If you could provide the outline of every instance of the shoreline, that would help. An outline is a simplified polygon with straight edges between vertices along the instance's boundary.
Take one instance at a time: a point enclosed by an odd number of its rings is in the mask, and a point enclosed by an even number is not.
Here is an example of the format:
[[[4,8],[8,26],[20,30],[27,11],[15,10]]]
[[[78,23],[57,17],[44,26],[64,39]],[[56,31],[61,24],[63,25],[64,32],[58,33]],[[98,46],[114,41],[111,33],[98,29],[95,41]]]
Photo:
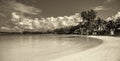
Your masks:
[[[84,51],[76,53],[66,56],[60,57],[62,58],[57,58],[53,60],[49,60],[52,61],[120,61],[120,54],[119,56],[120,50],[120,40],[119,42],[120,38],[120,37],[106,36],[87,36],[90,37],[95,38],[103,40],[103,43],[100,45],[94,48]]]
[[[95,39],[90,37],[90,38],[86,36],[74,35],[26,35],[28,36],[24,35],[7,35],[3,36],[0,36],[1,37],[1,41],[0,42],[1,42],[0,46],[1,46],[0,50],[2,54],[1,55],[2,59],[1,57],[0,61],[10,61],[8,60],[17,61],[22,61],[26,60],[29,61],[46,61],[54,59],[65,56],[73,54],[77,52],[84,51],[88,49],[90,49],[94,47],[98,47],[96,46],[101,45],[102,41],[102,40]],[[46,41],[47,43],[44,42]],[[55,46],[57,47],[54,47]]]

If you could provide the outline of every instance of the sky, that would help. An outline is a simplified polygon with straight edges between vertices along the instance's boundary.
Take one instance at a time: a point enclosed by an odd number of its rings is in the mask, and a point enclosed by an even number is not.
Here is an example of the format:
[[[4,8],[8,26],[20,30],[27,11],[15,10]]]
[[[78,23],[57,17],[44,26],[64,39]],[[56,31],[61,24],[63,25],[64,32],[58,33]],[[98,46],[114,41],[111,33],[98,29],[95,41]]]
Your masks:
[[[120,4],[120,0],[18,0],[18,2],[29,5],[33,6],[42,10],[42,11],[41,15],[45,17],[54,16],[62,16],[66,15],[68,16],[73,14],[77,12],[77,13],[81,13],[80,12],[85,10],[94,9],[98,12],[98,16],[105,18],[110,17],[108,16],[115,15],[119,10],[120,12],[120,6],[119,8]]]
[[[0,0],[0,24],[3,24],[4,26],[4,22],[9,24],[9,21],[11,17],[11,13],[14,12],[21,12],[23,15],[23,13],[25,14],[34,15],[39,17],[40,16],[45,17],[49,17],[54,16],[52,17],[63,16],[68,16],[72,15],[76,13],[79,13],[85,10],[94,9],[97,13],[98,11],[98,17],[104,18],[104,19],[110,16],[117,14],[118,11],[119,13],[120,9],[120,0]]]

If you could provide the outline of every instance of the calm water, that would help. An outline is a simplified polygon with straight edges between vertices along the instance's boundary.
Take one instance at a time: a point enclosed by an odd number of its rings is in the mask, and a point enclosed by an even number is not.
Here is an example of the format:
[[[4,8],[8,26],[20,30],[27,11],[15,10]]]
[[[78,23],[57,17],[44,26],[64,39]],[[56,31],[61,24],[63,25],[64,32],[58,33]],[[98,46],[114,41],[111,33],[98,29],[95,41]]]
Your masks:
[[[100,44],[101,44],[102,41],[100,40],[86,37],[71,35],[1,35],[0,38],[0,61],[46,61],[56,58],[66,55],[72,54],[78,52],[89,49],[95,47]]]

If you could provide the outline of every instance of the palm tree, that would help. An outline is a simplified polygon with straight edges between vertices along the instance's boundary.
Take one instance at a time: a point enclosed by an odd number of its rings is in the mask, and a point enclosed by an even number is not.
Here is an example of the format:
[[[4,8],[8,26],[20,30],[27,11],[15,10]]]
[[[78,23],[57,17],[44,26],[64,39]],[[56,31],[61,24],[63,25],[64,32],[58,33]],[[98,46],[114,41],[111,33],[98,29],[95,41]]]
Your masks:
[[[98,32],[97,33],[101,34],[105,34],[104,33],[106,29],[106,24],[107,22],[99,17],[98,18],[95,22],[95,23],[94,27],[95,25],[94,29]]]
[[[117,30],[118,29],[120,28],[120,17],[118,17],[115,22],[115,26]]]
[[[85,28],[87,28],[86,32],[89,33],[91,33],[92,32],[94,27],[93,24],[94,20],[96,17],[97,12],[96,12],[93,10],[87,10],[89,11],[85,11],[81,12],[81,16],[83,19],[84,24],[88,27]]]
[[[115,22],[115,29],[116,35],[119,35],[120,33],[120,17],[118,17]]]
[[[110,35],[114,35],[115,27],[115,22],[112,20],[110,20],[107,24],[107,28],[110,33]]]

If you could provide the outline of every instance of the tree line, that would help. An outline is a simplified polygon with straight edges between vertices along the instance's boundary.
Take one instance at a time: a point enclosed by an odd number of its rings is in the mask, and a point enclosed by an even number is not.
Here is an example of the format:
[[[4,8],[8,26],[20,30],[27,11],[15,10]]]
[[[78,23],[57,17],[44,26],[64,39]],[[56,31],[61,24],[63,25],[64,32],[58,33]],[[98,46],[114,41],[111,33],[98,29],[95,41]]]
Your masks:
[[[89,35],[119,35],[120,33],[120,18],[119,16],[116,20],[112,20],[106,21],[106,20],[99,17],[97,17],[97,12],[95,12],[95,11],[91,9],[92,10],[82,11],[80,14],[83,20],[82,22],[79,22],[79,24],[75,26],[68,27],[57,29],[54,30],[54,33],[61,34],[74,34]]]
[[[78,23],[78,25],[66,27],[62,28],[64,27],[60,28],[59,28],[52,30],[48,30],[43,32],[39,31],[33,31],[33,32],[29,30],[30,31],[15,32],[0,32],[0,34],[9,34],[7,33],[12,34],[73,34],[88,35],[120,35],[120,17],[119,17],[116,19],[112,20],[112,19],[108,21],[106,21],[106,20],[99,17],[97,17],[97,12],[91,9],[92,10],[82,11],[80,14],[82,18],[82,21]],[[28,19],[27,18],[26,22],[23,21],[23,23],[27,24],[25,23],[27,22],[29,21],[27,20],[32,21]],[[31,21],[28,25],[32,23]],[[39,22],[38,19],[37,22]],[[73,18],[72,20],[74,20]],[[23,27],[25,27],[24,25]],[[47,27],[49,27],[48,25]]]

